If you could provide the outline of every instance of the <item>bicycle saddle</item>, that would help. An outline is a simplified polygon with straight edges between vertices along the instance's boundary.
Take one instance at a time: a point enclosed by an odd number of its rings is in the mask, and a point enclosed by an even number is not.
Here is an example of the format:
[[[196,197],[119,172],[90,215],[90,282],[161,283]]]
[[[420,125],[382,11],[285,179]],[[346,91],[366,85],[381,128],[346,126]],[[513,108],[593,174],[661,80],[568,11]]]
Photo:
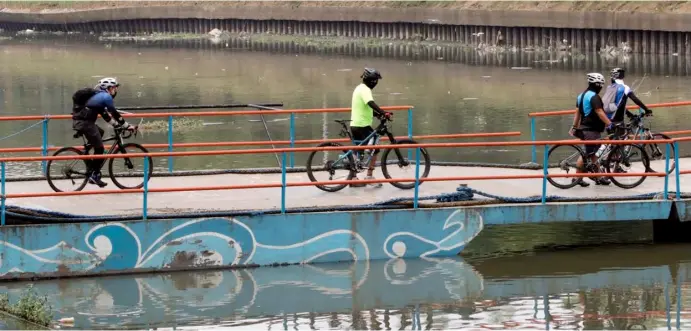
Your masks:
[[[345,124],[349,122],[351,122],[351,120],[333,120],[336,122],[340,124]]]

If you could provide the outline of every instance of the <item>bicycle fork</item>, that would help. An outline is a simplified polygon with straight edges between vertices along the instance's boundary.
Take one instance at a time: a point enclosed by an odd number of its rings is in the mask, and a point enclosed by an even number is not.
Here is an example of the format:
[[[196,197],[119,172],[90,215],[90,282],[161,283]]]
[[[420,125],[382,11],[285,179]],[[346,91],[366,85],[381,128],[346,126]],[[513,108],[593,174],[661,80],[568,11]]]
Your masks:
[[[394,148],[394,152],[395,152],[398,158],[398,163],[399,167],[403,167],[408,165],[411,163],[406,161],[405,159],[398,148]],[[388,132],[386,133],[392,145],[395,145],[397,141],[396,140],[392,133]]]

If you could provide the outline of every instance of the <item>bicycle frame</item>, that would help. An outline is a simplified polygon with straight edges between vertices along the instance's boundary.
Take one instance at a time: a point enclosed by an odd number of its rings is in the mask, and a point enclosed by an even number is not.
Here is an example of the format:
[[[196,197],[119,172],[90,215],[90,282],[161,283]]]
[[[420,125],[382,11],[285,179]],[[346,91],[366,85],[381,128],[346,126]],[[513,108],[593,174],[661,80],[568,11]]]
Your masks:
[[[355,146],[361,146],[370,145],[369,142],[372,141],[372,146],[376,146],[379,142],[381,136],[386,135],[392,144],[396,143],[395,137],[390,133],[386,127],[387,120],[382,120],[375,130],[358,143],[353,138],[347,126],[344,122],[339,122],[342,126],[341,136],[344,132]],[[332,163],[336,164],[347,158],[351,154],[358,156],[360,156],[355,153],[364,152],[363,150],[354,150],[350,149],[344,154],[339,155],[339,158]],[[366,160],[362,160],[361,164],[369,164],[375,155],[375,148],[373,148],[368,151],[368,156]],[[402,157],[399,150],[395,150],[400,161]],[[360,162],[358,157],[355,156],[356,162]]]
[[[111,137],[103,139],[101,140],[105,143],[106,142],[113,141],[113,143],[107,151],[104,151],[104,155],[110,155],[119,148],[124,145],[124,139],[129,138],[132,134],[125,137],[123,135],[124,130],[120,130],[116,129],[115,134]],[[94,146],[90,145],[83,134],[81,136],[84,142],[83,146],[84,148],[84,154],[88,156],[90,149]],[[124,158],[125,162],[131,165],[129,158]],[[100,170],[102,169],[106,162],[102,162]]]
[[[606,159],[611,151],[612,151],[612,145],[610,144],[605,144],[605,149],[602,153],[597,159],[597,164],[602,164],[602,161]],[[564,159],[565,160],[570,160],[576,157],[580,157],[580,153],[573,153],[572,155]],[[592,162],[589,157],[584,160],[584,166],[587,168],[588,165],[592,163]]]
[[[114,152],[117,146],[118,147],[123,144],[122,138],[118,135],[115,135],[115,136],[105,139],[102,140],[104,143],[110,141],[114,141],[110,148],[105,152],[104,151],[104,155],[112,154],[113,150]],[[84,147],[85,154],[89,154],[88,153],[93,146],[86,141],[86,138],[82,136],[84,143],[83,145]]]

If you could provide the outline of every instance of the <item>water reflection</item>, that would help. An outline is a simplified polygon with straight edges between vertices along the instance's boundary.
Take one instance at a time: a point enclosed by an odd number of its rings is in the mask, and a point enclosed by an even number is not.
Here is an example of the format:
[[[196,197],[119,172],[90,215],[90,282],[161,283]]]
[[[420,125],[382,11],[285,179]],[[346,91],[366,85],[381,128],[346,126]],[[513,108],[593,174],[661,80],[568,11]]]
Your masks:
[[[469,263],[461,259],[390,260],[344,264],[328,264],[202,272],[181,272],[158,275],[127,276],[43,281],[35,283],[36,290],[48,296],[57,311],[57,317],[76,317],[75,328],[103,328],[188,327],[197,329],[202,326],[266,329],[346,328],[361,329],[451,329],[472,328],[495,329],[553,328],[557,329],[626,329],[681,328],[691,325],[684,316],[691,302],[691,245],[674,246],[592,249],[561,253],[540,253],[536,255],[490,259]],[[5,283],[2,287],[14,297],[25,287],[26,283]]]
[[[689,75],[691,68],[691,58],[669,54],[664,55],[650,54],[629,54],[615,55],[593,52],[583,54],[577,51],[534,52],[530,51],[518,51],[509,49],[502,51],[491,51],[453,44],[437,43],[390,42],[372,43],[349,39],[334,40],[320,39],[290,38],[280,37],[274,41],[261,36],[232,38],[218,42],[207,38],[188,40],[181,39],[163,40],[140,39],[136,40],[100,40],[87,36],[68,36],[60,37],[35,35],[19,41],[25,43],[41,42],[59,44],[98,44],[110,47],[126,45],[138,49],[156,48],[161,49],[196,49],[241,52],[258,52],[276,54],[315,54],[327,56],[379,57],[394,60],[450,62],[481,66],[493,66],[523,68],[543,68],[580,71],[597,70],[604,66],[617,66],[626,67],[629,74],[638,75],[648,74],[680,76]]]

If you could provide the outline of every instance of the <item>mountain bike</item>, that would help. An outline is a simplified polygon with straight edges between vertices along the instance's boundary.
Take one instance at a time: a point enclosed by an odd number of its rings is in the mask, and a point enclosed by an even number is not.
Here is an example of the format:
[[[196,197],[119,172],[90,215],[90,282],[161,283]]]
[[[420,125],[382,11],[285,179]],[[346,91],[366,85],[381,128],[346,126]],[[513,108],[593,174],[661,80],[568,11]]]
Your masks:
[[[644,124],[645,115],[643,111],[639,109],[639,115],[634,115],[630,122],[626,127],[627,135],[624,139],[635,140],[669,140],[671,138],[664,134],[660,133],[652,133],[650,128]],[[658,144],[650,143],[652,144],[643,144],[643,148],[648,154],[651,160],[665,160],[665,149],[658,146]],[[670,174],[674,171],[676,165],[674,159],[674,154],[675,152],[673,146],[670,146],[670,166],[667,173]]]
[[[78,159],[69,160],[49,160],[46,169],[48,183],[55,192],[71,191],[81,191],[86,185],[89,178],[87,163],[92,160]],[[113,183],[121,189],[137,189],[144,186],[144,175],[143,166],[144,158],[140,157],[128,158],[108,158],[109,176]],[[138,131],[137,126],[132,133],[124,128],[114,128],[115,134],[109,138],[103,139],[103,142],[113,141],[111,147],[106,151],[106,155],[115,154],[148,153],[147,149],[137,143],[124,143],[124,140],[136,135]],[[75,139],[80,137],[84,140],[83,149],[72,147],[64,147],[55,152],[52,156],[65,156],[88,155],[92,147],[80,131],[72,135]],[[115,173],[114,168],[120,165],[124,165],[126,170],[130,174]],[[152,157],[148,157],[148,177],[150,180],[153,170]],[[63,183],[74,185],[73,190],[65,190],[57,186]],[[135,163],[139,164],[137,168],[142,170],[135,171]],[[102,169],[106,162],[103,162],[98,170]],[[60,162],[67,163],[61,166]]]
[[[415,140],[407,139],[396,140],[393,134],[389,131],[388,124],[392,121],[383,118],[371,134],[362,141],[354,141],[348,126],[349,120],[334,120],[341,125],[340,136],[349,138],[354,145],[361,146],[367,145],[370,141],[373,148],[366,150],[352,150],[344,149],[340,155],[337,151],[312,151],[307,160],[307,172],[309,179],[313,182],[322,182],[327,180],[317,180],[315,175],[322,171],[328,174],[328,180],[351,180],[359,173],[367,169],[372,159],[376,157],[374,146],[378,144],[380,137],[386,136],[392,145],[399,144],[417,144]],[[397,170],[410,170],[415,171],[416,165],[416,149],[412,148],[408,153],[401,152],[399,148],[383,149],[380,163],[382,172],[385,178],[391,179],[393,170],[398,178],[414,178],[416,175],[400,176]],[[420,166],[422,173],[418,178],[425,178],[429,175],[430,167],[430,156],[425,148],[419,148]],[[335,184],[333,185],[316,185],[319,189],[329,192],[335,192],[344,188],[349,184]],[[415,187],[415,183],[389,182],[395,187],[402,189],[411,189]],[[339,146],[345,146],[336,142],[324,142],[316,147]],[[316,166],[312,163],[322,160],[323,166]],[[324,157],[314,158],[318,153],[324,153]],[[336,153],[336,157],[329,157],[328,153]],[[342,174],[336,175],[338,170],[342,170]],[[392,160],[388,161],[389,156],[392,156]]]
[[[597,159],[594,164],[579,145],[557,145],[550,148],[548,152],[548,164],[557,164],[556,168],[547,169],[549,174],[557,174],[561,171],[568,174],[577,170],[577,162],[579,158],[583,158],[585,173],[598,173],[602,175],[589,177],[594,182],[600,177],[605,177],[618,187],[628,189],[639,186],[647,177],[643,176],[631,182],[628,181],[638,177],[622,177],[606,176],[606,173],[642,173],[650,171],[650,163],[648,155],[640,145],[616,145],[604,143],[597,152]],[[548,177],[547,180],[554,186],[561,189],[569,189],[583,181],[584,177]],[[627,131],[622,125],[617,125],[614,133],[609,135],[609,140],[621,140],[625,135]],[[558,182],[566,179],[566,183]]]

